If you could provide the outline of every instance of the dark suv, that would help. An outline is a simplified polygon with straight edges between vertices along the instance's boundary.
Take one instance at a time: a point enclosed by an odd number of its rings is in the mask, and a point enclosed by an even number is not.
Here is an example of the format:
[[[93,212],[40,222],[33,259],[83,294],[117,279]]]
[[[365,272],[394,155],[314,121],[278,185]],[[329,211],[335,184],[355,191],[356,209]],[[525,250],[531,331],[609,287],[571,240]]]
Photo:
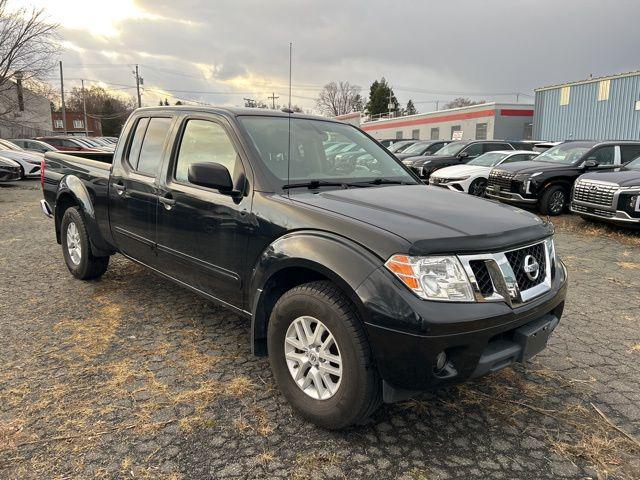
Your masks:
[[[588,170],[603,170],[612,169],[631,160],[640,153],[640,142],[626,141],[568,141],[554,147],[539,155],[534,161],[516,162],[493,169],[489,176],[486,191],[487,196],[507,203],[524,206],[538,206],[541,213],[551,215],[560,215],[568,206],[571,189],[576,179]]]
[[[469,140],[467,141],[454,141],[445,146],[432,155],[414,157],[410,159],[405,159],[403,163],[407,164],[411,160],[410,168],[424,180],[428,180],[431,173],[438,169],[449,166],[465,163],[487,152],[501,150],[513,150],[515,149],[509,142],[492,140]]]

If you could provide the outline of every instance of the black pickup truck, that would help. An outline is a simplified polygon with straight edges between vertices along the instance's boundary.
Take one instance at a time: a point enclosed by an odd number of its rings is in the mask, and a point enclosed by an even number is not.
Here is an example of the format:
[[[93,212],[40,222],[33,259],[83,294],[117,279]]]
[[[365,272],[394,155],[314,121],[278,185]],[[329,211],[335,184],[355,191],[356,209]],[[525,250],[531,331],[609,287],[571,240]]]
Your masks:
[[[250,320],[253,353],[268,356],[275,380],[286,398],[303,416],[326,428],[340,428],[364,421],[380,404],[489,373],[527,359],[544,348],[563,311],[568,276],[554,249],[552,225],[519,209],[425,185],[377,142],[355,127],[323,118],[255,109],[163,107],[136,110],[125,125],[113,157],[103,152],[90,155],[45,154],[42,211],[54,219],[55,233],[69,271],[80,280],[100,277],[107,269],[110,255],[119,253]],[[355,143],[375,159],[367,164],[332,163],[324,148],[337,141]]]
[[[626,141],[567,141],[547,150],[531,161],[510,163],[493,169],[490,174],[485,192],[487,197],[520,206],[536,206],[544,215],[559,215],[567,208],[573,184],[578,177],[588,171],[612,170],[640,155],[640,142]]]

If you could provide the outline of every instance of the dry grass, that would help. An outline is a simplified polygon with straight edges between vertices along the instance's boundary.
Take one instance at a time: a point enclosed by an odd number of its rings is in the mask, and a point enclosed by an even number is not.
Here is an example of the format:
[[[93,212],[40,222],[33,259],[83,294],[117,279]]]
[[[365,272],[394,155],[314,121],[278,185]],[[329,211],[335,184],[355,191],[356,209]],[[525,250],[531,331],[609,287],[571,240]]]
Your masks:
[[[313,478],[320,477],[320,474],[323,468],[340,465],[342,458],[339,454],[335,453],[314,452],[311,451],[298,454],[292,470],[290,478],[293,480],[305,480],[309,478]]]
[[[617,240],[625,245],[634,246],[640,246],[640,231],[614,225],[603,223],[589,222],[582,219],[576,215],[562,215],[564,216],[554,217],[552,221],[558,232],[567,232],[582,235],[611,238]]]
[[[617,263],[621,268],[629,270],[634,269],[640,269],[640,263],[626,262],[617,262]]]

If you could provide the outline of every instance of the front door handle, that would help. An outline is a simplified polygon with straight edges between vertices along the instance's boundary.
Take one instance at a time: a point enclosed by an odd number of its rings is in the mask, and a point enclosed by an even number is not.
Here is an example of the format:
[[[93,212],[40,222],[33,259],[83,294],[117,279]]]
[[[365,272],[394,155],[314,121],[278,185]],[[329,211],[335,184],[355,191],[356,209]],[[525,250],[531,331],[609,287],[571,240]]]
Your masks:
[[[112,185],[115,189],[118,195],[121,196],[125,193],[126,189],[125,185],[122,182],[118,181],[120,182],[112,183]]]
[[[176,200],[172,197],[171,193],[167,193],[166,195],[158,197],[161,204],[162,203],[163,204],[165,209],[167,210],[171,210],[174,205],[176,204]]]

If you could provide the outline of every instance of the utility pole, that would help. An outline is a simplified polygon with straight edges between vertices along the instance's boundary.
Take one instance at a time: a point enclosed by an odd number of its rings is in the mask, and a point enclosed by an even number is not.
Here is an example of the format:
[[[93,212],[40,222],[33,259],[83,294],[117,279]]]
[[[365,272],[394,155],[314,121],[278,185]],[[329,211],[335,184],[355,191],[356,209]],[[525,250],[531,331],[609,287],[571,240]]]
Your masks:
[[[84,122],[85,130],[85,134],[88,138],[88,127],[87,120],[86,101],[85,94],[84,81],[85,80],[81,79],[82,94],[83,106]]]
[[[275,109],[275,100],[280,98],[278,97],[280,96],[275,96],[275,93],[272,93],[272,96],[266,98],[272,100],[272,109],[276,110]]]
[[[143,82],[143,80],[139,75],[139,67],[137,63],[135,66],[135,72],[134,72],[136,79],[136,88],[137,92],[138,108],[142,107],[141,106],[141,99],[140,86]]]
[[[516,103],[519,103],[519,99],[520,93],[516,93]]]
[[[64,134],[67,135],[66,111],[65,103],[64,90],[64,85],[63,72],[62,61],[59,61],[60,76],[61,94],[61,99],[62,117]]]
[[[436,100],[436,106],[435,110],[438,111],[439,109],[439,100]]]

